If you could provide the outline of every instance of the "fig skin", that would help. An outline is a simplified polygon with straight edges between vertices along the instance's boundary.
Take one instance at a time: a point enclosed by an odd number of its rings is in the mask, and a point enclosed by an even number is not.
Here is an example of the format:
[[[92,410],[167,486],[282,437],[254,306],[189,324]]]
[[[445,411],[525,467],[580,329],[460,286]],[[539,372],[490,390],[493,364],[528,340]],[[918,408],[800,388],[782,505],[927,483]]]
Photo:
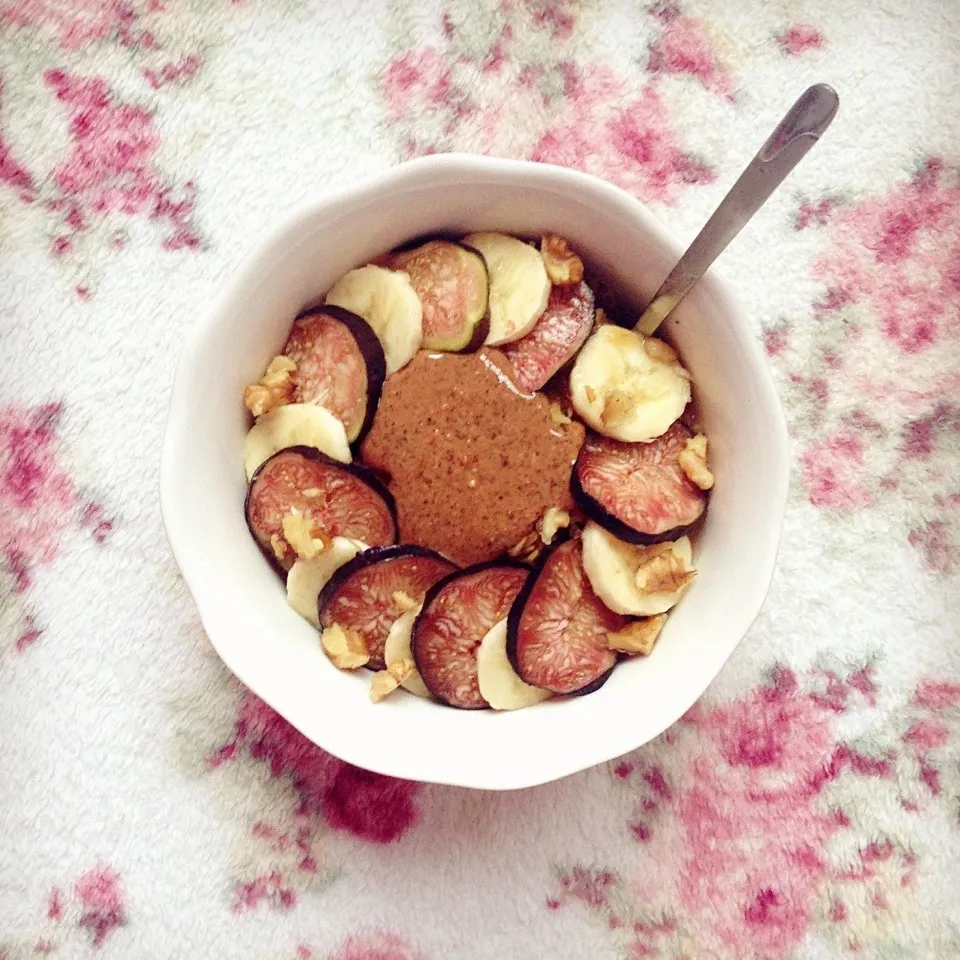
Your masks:
[[[313,315],[326,315],[343,324],[355,341],[365,365],[367,382],[364,419],[353,437],[348,430],[348,440],[353,448],[357,448],[371,427],[377,410],[386,376],[386,363],[384,351],[379,339],[373,330],[363,318],[353,312],[335,305],[326,305],[322,304],[304,309],[297,314],[294,322]]]
[[[427,592],[424,598],[420,613],[414,623],[411,633],[411,652],[419,674],[423,677],[422,660],[418,658],[418,631],[425,613],[440,592],[452,582],[462,577],[479,573],[492,568],[513,568],[525,571],[529,574],[532,569],[529,564],[507,557],[482,562],[459,569],[438,581]],[[437,702],[454,709],[490,709],[488,704],[467,707],[449,703],[445,696],[434,689],[433,690],[424,678],[424,682]]]
[[[345,464],[332,458],[313,447],[299,445],[281,449],[266,460],[257,468],[248,484],[244,502],[244,514],[248,529],[263,554],[285,581],[287,570],[279,562],[271,549],[263,543],[251,518],[251,507],[255,485],[263,473],[276,458],[292,452],[310,460],[318,461],[351,474],[365,484],[385,503],[392,520],[394,540],[397,535],[398,527],[395,500],[386,487],[371,470],[358,463]]]
[[[391,560],[414,557],[431,559],[443,564],[449,569],[449,574],[444,574],[444,577],[457,572],[459,568],[451,561],[435,551],[417,545],[400,543],[386,546],[374,547],[360,552],[351,560],[339,568],[321,590],[317,599],[318,618],[323,628],[333,625],[329,617],[324,617],[325,609],[354,575],[372,565]],[[367,665],[369,669],[381,669],[387,665],[381,663],[379,657],[372,657],[371,662]]]
[[[541,555],[526,582],[511,607],[507,620],[507,637],[506,650],[508,659],[517,675],[525,682],[537,685],[533,680],[529,679],[521,672],[519,660],[519,633],[520,623],[526,606],[540,577],[544,574],[547,564],[556,551],[569,543],[572,538],[568,536],[563,536],[548,546]],[[574,690],[564,692],[562,696],[582,696],[594,692],[602,687],[613,673],[619,659],[615,654],[611,666],[586,684]]]
[[[585,490],[580,478],[580,472],[585,449],[591,438],[589,434],[570,474],[570,492],[575,502],[587,516],[622,541],[640,546],[647,546],[678,539],[689,534],[700,521],[706,509],[706,494],[702,498],[702,509],[690,523],[681,524],[671,527],[659,533],[648,533],[638,530],[615,515],[599,500]],[[694,434],[682,420],[673,424],[664,436],[676,429],[689,439]],[[658,438],[645,445],[657,444],[662,438]],[[637,446],[645,444],[625,444],[629,446]]]

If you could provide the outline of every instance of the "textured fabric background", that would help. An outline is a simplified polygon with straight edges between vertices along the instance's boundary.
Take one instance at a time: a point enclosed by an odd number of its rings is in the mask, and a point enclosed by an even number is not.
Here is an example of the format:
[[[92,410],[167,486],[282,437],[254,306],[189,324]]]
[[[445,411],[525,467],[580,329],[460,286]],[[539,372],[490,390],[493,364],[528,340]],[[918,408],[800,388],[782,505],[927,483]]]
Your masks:
[[[382,960],[642,958],[740,960],[953,958],[960,954],[960,113],[960,6],[952,0],[747,0],[655,2],[438,0],[347,3],[289,0],[0,0],[0,956]],[[164,539],[157,499],[157,467],[168,392],[182,338],[258,233],[281,211],[305,196],[428,151],[462,150],[551,161],[591,170],[633,192],[688,241],[791,101],[816,80],[834,83],[843,101],[835,126],[717,266],[743,293],[778,379],[794,442],[794,477],[778,572],[763,615],[703,700],[667,734],[622,760],[544,787],[500,796],[386,780],[345,765],[307,743],[228,674],[207,642]]]

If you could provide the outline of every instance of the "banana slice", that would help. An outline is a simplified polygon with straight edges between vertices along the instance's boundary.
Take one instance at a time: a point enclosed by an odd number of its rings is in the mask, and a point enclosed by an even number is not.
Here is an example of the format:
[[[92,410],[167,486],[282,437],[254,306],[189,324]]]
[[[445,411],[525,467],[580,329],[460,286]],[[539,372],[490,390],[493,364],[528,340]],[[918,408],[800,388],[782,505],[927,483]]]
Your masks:
[[[363,317],[375,332],[384,350],[387,375],[392,374],[409,362],[420,348],[423,336],[422,325],[422,305],[406,273],[395,271],[370,264],[349,272],[332,286],[326,297],[326,304],[339,306]]]
[[[289,404],[272,409],[259,417],[246,436],[244,448],[244,465],[248,481],[263,462],[280,450],[292,446],[303,445],[313,447],[341,462],[351,463],[351,454],[344,427],[340,420],[323,407],[311,404]]]
[[[625,543],[591,520],[585,528],[582,537],[582,563],[593,590],[610,610],[618,613],[639,616],[651,616],[666,612],[677,603],[695,576],[690,539],[684,536],[673,542],[644,547]]]
[[[421,609],[421,603],[405,612],[392,623],[384,647],[384,660],[388,665],[401,660],[412,660],[411,645],[411,634],[414,622]],[[418,696],[430,699],[431,696],[418,671],[414,670],[412,674],[399,684],[405,689]]]
[[[491,346],[516,340],[530,332],[547,306],[551,285],[542,257],[536,248],[514,237],[494,232],[481,232],[469,235],[463,240],[464,244],[479,251],[486,261],[490,279],[488,308],[490,317],[490,328],[485,343]]]
[[[690,377],[673,350],[665,341],[611,324],[604,324],[589,338],[579,353],[570,375],[571,400],[575,410],[589,426],[605,436],[628,442],[649,441],[661,435],[680,417],[691,397]]]
[[[507,620],[503,619],[494,625],[484,636],[477,651],[478,684],[481,694],[494,710],[512,710],[534,705],[550,697],[550,691],[527,684],[515,672],[506,654]]]
[[[355,539],[335,536],[329,546],[316,556],[309,560],[298,559],[289,570],[286,583],[287,599],[290,606],[305,619],[318,629],[320,628],[318,613],[318,594],[337,570],[367,548],[367,544]]]

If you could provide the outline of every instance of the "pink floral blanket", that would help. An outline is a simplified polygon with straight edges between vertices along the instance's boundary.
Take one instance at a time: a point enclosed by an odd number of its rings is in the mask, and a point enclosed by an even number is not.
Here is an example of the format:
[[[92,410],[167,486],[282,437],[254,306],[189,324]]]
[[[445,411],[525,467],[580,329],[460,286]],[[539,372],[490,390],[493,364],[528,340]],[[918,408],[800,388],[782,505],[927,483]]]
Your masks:
[[[951,0],[771,0],[767,1],[401,0],[0,0],[0,956],[366,960],[653,958],[657,960],[925,960],[960,956],[960,6]],[[682,239],[690,239],[785,109],[806,86],[822,79],[839,89],[842,110],[828,134],[717,266],[743,292],[779,383],[794,443],[794,478],[778,572],[763,615],[702,701],[660,739],[615,762],[545,787],[500,796],[394,781],[346,765],[311,745],[229,675],[208,644],[163,537],[156,477],[167,397],[181,340],[260,229],[298,199],[424,152],[461,150],[550,161],[596,172],[641,197]]]

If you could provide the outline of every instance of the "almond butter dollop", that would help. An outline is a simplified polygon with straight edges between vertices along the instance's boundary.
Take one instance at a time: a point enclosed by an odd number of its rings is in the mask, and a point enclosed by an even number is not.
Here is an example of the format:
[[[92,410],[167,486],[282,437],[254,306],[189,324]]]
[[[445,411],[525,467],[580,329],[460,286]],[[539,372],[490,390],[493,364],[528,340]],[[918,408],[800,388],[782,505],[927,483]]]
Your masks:
[[[386,475],[396,501],[401,541],[433,548],[462,566],[494,559],[528,535],[548,508],[568,510],[573,506],[569,488],[571,469],[585,437],[580,423],[555,424],[546,396],[520,394],[509,379],[510,366],[499,350],[485,349],[471,355],[419,353],[407,366],[387,379],[374,423],[361,448],[363,462]]]

